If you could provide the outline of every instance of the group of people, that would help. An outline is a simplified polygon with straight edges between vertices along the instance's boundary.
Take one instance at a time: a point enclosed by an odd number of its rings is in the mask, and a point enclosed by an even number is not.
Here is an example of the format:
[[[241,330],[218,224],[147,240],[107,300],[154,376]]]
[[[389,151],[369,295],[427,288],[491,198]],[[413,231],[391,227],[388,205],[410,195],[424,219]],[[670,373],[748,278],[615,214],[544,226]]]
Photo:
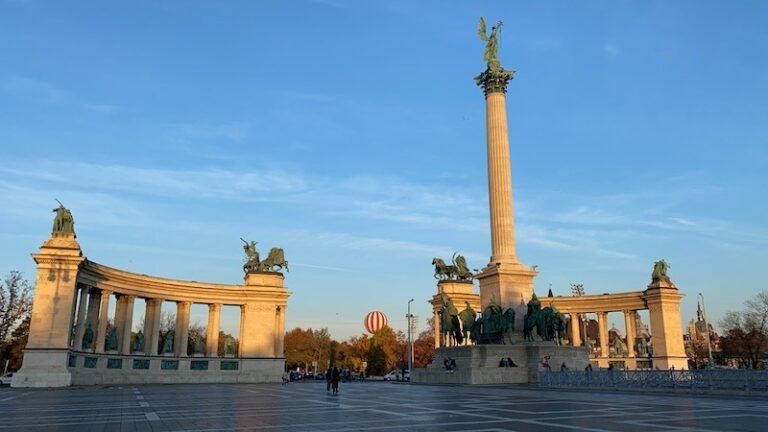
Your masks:
[[[500,362],[499,365],[501,367],[518,367],[518,365],[509,357],[506,358],[502,357]]]
[[[443,364],[446,371],[451,372],[455,370],[456,368],[456,361],[450,357],[449,357],[444,360]]]

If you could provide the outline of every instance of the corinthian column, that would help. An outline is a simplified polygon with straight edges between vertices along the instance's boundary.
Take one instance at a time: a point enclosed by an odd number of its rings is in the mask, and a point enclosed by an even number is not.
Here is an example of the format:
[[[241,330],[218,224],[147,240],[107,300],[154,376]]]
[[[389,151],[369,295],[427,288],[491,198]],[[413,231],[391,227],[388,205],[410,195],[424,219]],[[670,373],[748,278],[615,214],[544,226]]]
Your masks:
[[[506,108],[506,93],[508,81],[513,78],[514,72],[502,68],[494,55],[486,70],[475,78],[476,83],[483,89],[486,103],[487,156],[491,243],[492,248],[490,262],[477,277],[480,287],[480,297],[482,309],[493,303],[505,308],[513,308],[516,312],[515,328],[520,332],[523,327],[522,319],[525,313],[525,304],[533,297],[533,279],[538,274],[535,269],[520,263],[516,253],[510,154]]]
[[[515,247],[514,218],[512,192],[511,170],[505,96],[507,80],[511,78],[511,74],[506,76],[505,71],[487,71],[485,75],[484,88],[486,95],[486,113],[488,180],[492,252],[491,263],[518,263]]]

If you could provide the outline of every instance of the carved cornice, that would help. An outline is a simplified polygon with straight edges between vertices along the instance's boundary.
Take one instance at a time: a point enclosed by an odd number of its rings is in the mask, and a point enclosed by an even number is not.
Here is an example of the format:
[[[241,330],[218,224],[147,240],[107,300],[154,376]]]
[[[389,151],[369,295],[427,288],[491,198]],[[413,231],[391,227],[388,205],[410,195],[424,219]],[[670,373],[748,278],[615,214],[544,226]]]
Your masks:
[[[508,81],[514,78],[514,70],[498,69],[493,69],[489,68],[474,78],[476,84],[482,88],[486,97],[491,93],[506,93]]]

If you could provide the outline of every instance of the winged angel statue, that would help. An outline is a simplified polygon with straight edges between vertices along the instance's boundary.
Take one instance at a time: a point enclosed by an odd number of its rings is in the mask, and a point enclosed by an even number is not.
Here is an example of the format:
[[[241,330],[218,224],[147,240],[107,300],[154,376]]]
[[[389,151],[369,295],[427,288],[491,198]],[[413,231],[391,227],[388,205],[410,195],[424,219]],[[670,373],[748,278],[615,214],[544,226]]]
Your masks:
[[[499,43],[498,39],[501,28],[503,24],[502,21],[498,21],[493,27],[492,25],[490,34],[487,33],[486,24],[484,17],[481,17],[479,21],[478,34],[479,38],[484,41],[487,42],[483,58],[487,63],[489,70],[503,70],[498,59],[498,47]]]

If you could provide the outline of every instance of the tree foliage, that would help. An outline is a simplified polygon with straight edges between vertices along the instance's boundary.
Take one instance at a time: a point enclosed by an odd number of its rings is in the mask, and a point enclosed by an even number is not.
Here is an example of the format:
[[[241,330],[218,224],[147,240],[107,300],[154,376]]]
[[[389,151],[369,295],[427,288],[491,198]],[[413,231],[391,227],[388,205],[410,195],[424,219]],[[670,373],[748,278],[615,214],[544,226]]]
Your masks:
[[[428,321],[428,328],[420,333],[418,337],[414,342],[414,368],[425,368],[433,361],[435,349],[434,334],[434,321],[432,317]]]
[[[3,368],[7,360],[9,370],[17,370],[21,365],[23,355],[22,351],[28,339],[32,305],[32,288],[19,271],[11,271],[0,284],[0,354]]]
[[[725,358],[737,359],[741,365],[756,368],[761,367],[761,355],[768,350],[768,291],[763,291],[754,298],[745,302],[745,307],[740,311],[729,311],[721,322],[721,326],[725,332],[721,340],[722,351]]]
[[[317,370],[323,370],[328,367],[332,340],[328,331],[326,328],[318,330],[309,329],[305,330],[297,327],[286,333],[284,341],[284,352],[288,369],[300,369],[305,371],[314,370],[313,366],[313,362],[315,362]]]

